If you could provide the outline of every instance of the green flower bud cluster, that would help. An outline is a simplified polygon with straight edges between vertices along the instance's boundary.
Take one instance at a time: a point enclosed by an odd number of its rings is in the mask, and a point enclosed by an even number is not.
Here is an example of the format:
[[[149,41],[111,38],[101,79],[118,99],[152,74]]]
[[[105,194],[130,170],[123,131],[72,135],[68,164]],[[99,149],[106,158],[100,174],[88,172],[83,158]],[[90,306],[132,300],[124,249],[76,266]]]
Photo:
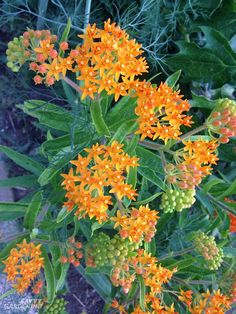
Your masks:
[[[128,239],[124,239],[117,235],[111,238],[104,233],[99,233],[96,237],[87,247],[87,266],[99,267],[106,266],[115,266],[122,265],[129,256],[132,256],[133,251],[138,250],[139,244],[135,243],[131,243]]]
[[[191,207],[195,201],[195,191],[194,189],[184,190],[177,189],[173,190],[174,189],[169,189],[164,193],[163,194],[161,200],[160,208],[164,210],[164,212],[168,213],[176,211],[180,213],[183,209]]]
[[[223,261],[223,251],[222,249],[217,247],[217,245],[213,236],[207,236],[205,233],[201,232],[195,238],[194,243],[195,241],[196,250],[203,256],[207,263],[207,268],[211,270],[217,270],[221,265]]]
[[[7,66],[14,72],[18,72],[21,67],[28,59],[28,57],[25,48],[23,44],[23,36],[18,37],[20,38],[15,37],[13,40],[8,43],[8,49],[6,50],[7,60]]]
[[[66,301],[62,298],[56,298],[53,303],[52,305],[48,306],[47,305],[44,312],[48,314],[49,313],[56,314],[60,314],[66,311],[66,308],[65,307],[68,302]]]

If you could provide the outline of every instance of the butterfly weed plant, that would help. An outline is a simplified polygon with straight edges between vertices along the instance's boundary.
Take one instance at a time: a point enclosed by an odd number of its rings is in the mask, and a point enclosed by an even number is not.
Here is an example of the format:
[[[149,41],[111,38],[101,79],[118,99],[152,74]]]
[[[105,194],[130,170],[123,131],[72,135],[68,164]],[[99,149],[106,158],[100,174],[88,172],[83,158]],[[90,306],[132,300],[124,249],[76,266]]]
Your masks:
[[[101,29],[94,24],[87,26],[85,32],[79,34],[82,44],[73,45],[68,42],[70,20],[61,38],[46,30],[27,29],[22,36],[14,38],[7,46],[7,66],[16,73],[27,63],[35,84],[49,86],[61,83],[72,110],[40,100],[28,100],[17,106],[27,114],[35,118],[48,130],[47,138],[38,151],[40,159],[22,155],[8,147],[1,146],[0,150],[19,165],[31,172],[34,179],[30,195],[22,202],[2,204],[0,214],[2,220],[20,219],[23,225],[23,232],[15,235],[1,252],[2,269],[12,286],[12,290],[20,294],[29,289],[44,300],[41,313],[65,311],[65,303],[60,297],[65,285],[68,268],[71,263],[94,286],[105,301],[104,313],[226,313],[235,299],[235,290],[233,285],[234,255],[232,228],[235,217],[235,203],[224,198],[233,194],[235,183],[227,185],[213,175],[219,161],[218,148],[236,136],[236,102],[226,98],[215,100],[208,117],[201,125],[197,124],[194,112],[190,114],[191,104],[180,92],[177,85],[180,70],[158,85],[142,78],[143,74],[148,75],[150,66],[143,55],[142,47],[121,28],[108,20]]]

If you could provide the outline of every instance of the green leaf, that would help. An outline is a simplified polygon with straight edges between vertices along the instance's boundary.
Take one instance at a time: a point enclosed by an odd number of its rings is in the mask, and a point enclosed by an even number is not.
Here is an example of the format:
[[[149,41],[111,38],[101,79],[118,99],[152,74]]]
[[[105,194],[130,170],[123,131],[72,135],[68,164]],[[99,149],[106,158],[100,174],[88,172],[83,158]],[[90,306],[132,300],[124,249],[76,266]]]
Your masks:
[[[13,203],[1,202],[0,205],[0,221],[3,221],[14,220],[18,218],[23,217],[28,207],[28,204],[12,202]]]
[[[71,159],[76,155],[76,153],[71,151],[71,149],[67,147],[65,147],[65,148],[57,153],[50,162],[49,167],[44,170],[40,176],[39,175],[38,181],[41,186],[43,186],[49,183],[52,179],[61,169],[63,167],[67,164],[68,164]]]
[[[230,247],[224,247],[223,249],[223,253],[225,257],[232,258],[236,258],[236,248]]]
[[[11,250],[11,249],[15,248],[18,243],[22,242],[25,237],[26,239],[27,234],[26,234],[22,236],[20,234],[18,238],[13,240],[9,243],[5,245],[5,247],[1,250],[0,255],[0,260],[3,260],[7,258]]]
[[[210,100],[205,97],[201,95],[197,95],[192,92],[192,100],[190,100],[191,107],[199,108],[203,108],[213,110],[217,103],[217,100]]]
[[[110,146],[113,141],[119,141],[117,142],[122,143],[126,136],[128,134],[132,132],[136,129],[137,129],[137,124],[135,119],[131,119],[121,124],[113,136],[109,143]]]
[[[55,297],[55,289],[56,283],[55,279],[54,270],[47,253],[44,247],[41,247],[42,253],[42,255],[44,259],[44,273],[46,281],[47,287],[46,286],[47,292],[47,296],[49,305],[50,304],[52,304]]]
[[[106,123],[111,131],[116,131],[120,126],[122,124],[127,121],[127,117],[128,117],[130,121],[132,119],[136,119],[137,117],[134,112],[134,110],[136,106],[136,98],[132,98],[129,96],[124,96],[126,97],[122,97],[108,113],[105,118]]]
[[[67,24],[62,35],[60,40],[59,45],[63,42],[66,41],[66,42],[68,41],[68,37],[70,32],[71,26],[71,20],[69,16],[67,23]],[[60,51],[59,56],[62,57],[64,56],[64,51]]]
[[[71,211],[69,211],[65,208],[67,207],[63,207],[58,214],[56,219],[56,223],[60,223],[62,221],[70,214],[71,214]]]
[[[150,203],[152,201],[162,194],[162,192],[157,192],[159,193],[156,193],[145,199],[140,201],[132,202],[131,205],[138,206]]]
[[[201,29],[205,36],[206,41],[206,45],[205,47],[210,49],[215,55],[219,57],[226,66],[230,66],[230,65],[234,67],[236,66],[236,54],[235,54],[227,40],[221,33],[214,29],[209,27],[203,26],[198,27]]]
[[[54,104],[49,103],[45,101],[39,100],[28,100],[30,101],[25,101],[23,105],[17,105],[17,107],[21,109],[27,114],[38,119],[41,124],[46,126],[50,128],[62,131],[69,132],[73,123],[74,119],[71,113],[67,110]]]
[[[209,178],[209,181],[204,184],[203,187],[203,193],[206,194],[212,190],[210,189],[216,185],[220,184],[220,183],[224,182],[224,181],[218,178],[214,177],[215,178]]]
[[[24,228],[31,230],[34,228],[35,221],[42,204],[43,196],[41,192],[37,192],[33,197],[30,204],[29,205],[25,214],[24,220],[23,223]]]
[[[236,193],[236,178],[223,193],[222,192],[218,198],[217,196],[217,200],[222,200],[226,197],[231,195],[235,195]]]
[[[164,190],[166,189],[165,185],[163,181],[163,178],[158,176],[151,168],[145,167],[138,167],[138,173],[144,177],[149,181],[153,183],[153,184],[157,186],[161,189]]]
[[[64,264],[60,264],[61,268],[61,273],[59,278],[56,283],[56,292],[57,292],[62,289],[65,284],[67,275],[69,268],[70,264],[68,263]]]
[[[204,195],[203,192],[198,190],[196,194],[196,199],[202,204],[203,208],[207,210],[207,212],[209,215],[213,215],[214,209],[214,207],[207,196],[208,195]]]
[[[172,87],[173,88],[176,84],[178,81],[181,74],[181,70],[179,70],[177,71],[168,77],[165,82],[169,85],[168,86]]]
[[[97,131],[99,135],[103,135],[109,137],[110,137],[110,132],[108,127],[104,119],[100,104],[99,102],[92,101],[90,108],[92,120]]]
[[[12,290],[9,290],[1,295],[0,296],[0,300],[1,300],[7,297],[12,294],[16,293],[16,290],[14,289],[10,289]]]
[[[38,174],[39,176],[44,169],[44,168],[42,165],[31,158],[25,155],[19,153],[13,150],[12,149],[2,145],[0,145],[0,152],[2,152],[5,154],[18,165],[23,168],[33,173],[38,176]]]
[[[82,220],[81,218],[78,222],[79,227],[83,234],[86,238],[88,240],[90,240],[92,234],[91,225],[90,221],[86,221],[85,219]]]
[[[226,65],[210,48],[200,48],[195,44],[182,41],[178,41],[177,44],[180,50],[177,54],[165,60],[172,70],[182,69],[185,75],[185,81],[196,81],[204,83],[213,82],[215,87],[220,87],[224,84],[233,81],[233,77],[235,73],[235,67],[228,63]],[[221,43],[218,44],[221,45]]]
[[[86,280],[98,293],[104,300],[107,304],[108,303],[111,301],[111,283],[105,275],[95,273],[91,275],[85,273],[85,269],[80,265],[80,266],[76,268]]]
[[[145,311],[145,293],[146,291],[143,277],[139,275],[138,276],[137,275],[140,289],[140,296],[139,300],[140,306],[143,311]]]
[[[157,226],[157,232],[160,233],[165,227],[166,229],[166,225],[167,225],[169,220],[172,218],[173,214],[174,213],[162,213],[159,220],[158,219]]]
[[[36,185],[37,185],[37,177],[34,175],[22,175],[24,176],[13,177],[1,180],[0,181],[0,187],[3,188],[15,188],[19,187],[26,188],[30,188]]]
[[[100,224],[99,222],[94,222],[91,227],[91,237],[92,237],[95,231],[102,228],[105,224],[105,223]]]

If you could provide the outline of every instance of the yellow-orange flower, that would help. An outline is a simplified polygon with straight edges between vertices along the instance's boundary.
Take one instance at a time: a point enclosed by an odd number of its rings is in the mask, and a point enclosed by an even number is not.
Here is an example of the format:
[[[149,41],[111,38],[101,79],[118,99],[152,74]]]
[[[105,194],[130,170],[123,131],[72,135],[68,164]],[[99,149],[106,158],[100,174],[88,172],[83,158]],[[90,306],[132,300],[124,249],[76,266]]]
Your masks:
[[[178,139],[181,134],[180,128],[182,125],[189,126],[193,123],[190,116],[185,115],[184,112],[188,111],[190,107],[189,103],[185,100],[182,99],[182,95],[175,91],[165,83],[161,83],[158,88],[152,86],[150,82],[143,81],[139,83],[136,89],[137,105],[135,112],[138,117],[139,128],[136,133],[141,135],[141,141],[147,137],[153,140],[159,138],[165,142],[171,139]]]
[[[168,174],[167,179],[169,183],[175,184],[182,189],[193,189],[200,184],[201,180],[207,175],[211,173],[212,168],[211,166],[216,164],[218,160],[216,153],[216,151],[218,144],[216,140],[206,140],[200,139],[195,141],[183,141],[184,148],[177,151],[178,161],[177,165],[175,166],[172,164],[168,165],[167,168]]]
[[[96,25],[89,25],[86,30],[84,35],[78,36],[84,39],[82,46],[76,49],[78,51],[77,56],[74,58],[76,65],[74,70],[80,72],[80,76],[77,77],[78,80],[85,80],[85,86],[80,88],[83,90],[82,99],[89,95],[93,99],[95,93],[99,93],[103,90],[115,95],[115,101],[117,101],[120,96],[124,96],[128,94],[130,90],[130,85],[134,80],[135,76],[141,75],[142,73],[147,72],[148,67],[145,58],[139,56],[144,52],[141,49],[141,45],[137,44],[135,40],[130,40],[128,34],[118,26],[117,26],[109,20],[104,23],[104,29],[97,28]]]
[[[214,290],[212,295],[209,291],[209,289],[206,293],[202,293],[201,295],[201,299],[199,301],[195,300],[195,305],[192,306],[189,310],[191,314],[200,314],[204,313],[209,314],[224,314],[229,308],[230,310],[230,299],[226,296],[222,294],[221,294],[220,290],[215,291]]]
[[[123,213],[123,214],[119,211],[117,212],[116,217],[112,217],[111,220],[115,222],[114,228],[120,227],[120,233],[121,237],[125,238],[129,238],[130,241],[138,243],[144,239],[145,242],[150,242],[156,231],[155,226],[157,222],[158,216],[158,212],[154,210],[150,210],[147,204],[146,206],[140,206],[139,209],[133,208],[127,213]]]
[[[112,194],[116,194],[116,197],[120,200],[125,197],[129,199],[135,200],[136,192],[131,185],[125,182],[126,178],[125,174],[129,172],[129,168],[138,166],[138,157],[131,157],[122,150],[123,145],[115,141],[109,146],[101,145],[97,144],[92,146],[92,148],[85,149],[87,156],[83,157],[79,154],[77,159],[70,162],[76,166],[76,170],[70,169],[69,174],[63,174],[64,180],[62,184],[67,192],[66,196],[68,200],[65,204],[69,211],[76,207],[76,215],[83,217],[88,215],[91,220],[94,216],[100,223],[108,219],[108,206],[113,204],[112,198]]]
[[[13,282],[12,286],[20,293],[24,293],[26,289],[30,286],[33,280],[39,275],[40,271],[44,264],[44,260],[41,254],[40,244],[36,246],[34,243],[27,243],[25,238],[21,244],[17,244],[17,248],[13,248],[10,252],[10,254],[7,259],[2,262],[6,265],[4,270],[7,274],[7,280]]]

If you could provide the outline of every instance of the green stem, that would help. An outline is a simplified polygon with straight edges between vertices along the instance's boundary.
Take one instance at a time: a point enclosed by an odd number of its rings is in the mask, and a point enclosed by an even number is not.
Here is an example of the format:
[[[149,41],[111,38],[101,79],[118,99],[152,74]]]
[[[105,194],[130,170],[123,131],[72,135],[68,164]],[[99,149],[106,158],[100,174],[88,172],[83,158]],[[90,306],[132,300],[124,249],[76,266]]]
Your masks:
[[[82,94],[82,92],[80,86],[79,86],[70,79],[68,77],[60,75],[62,76],[59,77],[69,85],[80,94]]]
[[[219,201],[213,196],[209,193],[207,193],[207,196],[216,204],[220,207],[224,209],[234,215],[235,215],[235,211],[233,210],[223,203]]]
[[[177,144],[177,143],[181,142],[185,139],[202,131],[208,128],[204,125],[202,125],[192,130],[180,137],[180,140],[176,141],[173,145]]]
[[[86,0],[85,14],[84,19],[84,31],[89,23],[90,16],[91,6],[91,2],[93,1],[89,0]]]
[[[188,248],[177,252],[172,252],[159,258],[158,257],[158,261],[159,261],[172,257],[180,256],[190,252],[193,251],[194,247],[195,246],[193,246]]]
[[[22,232],[15,234],[8,237],[4,238],[0,240],[0,243],[6,243],[16,239],[23,236],[28,236],[29,234],[29,232]]]

